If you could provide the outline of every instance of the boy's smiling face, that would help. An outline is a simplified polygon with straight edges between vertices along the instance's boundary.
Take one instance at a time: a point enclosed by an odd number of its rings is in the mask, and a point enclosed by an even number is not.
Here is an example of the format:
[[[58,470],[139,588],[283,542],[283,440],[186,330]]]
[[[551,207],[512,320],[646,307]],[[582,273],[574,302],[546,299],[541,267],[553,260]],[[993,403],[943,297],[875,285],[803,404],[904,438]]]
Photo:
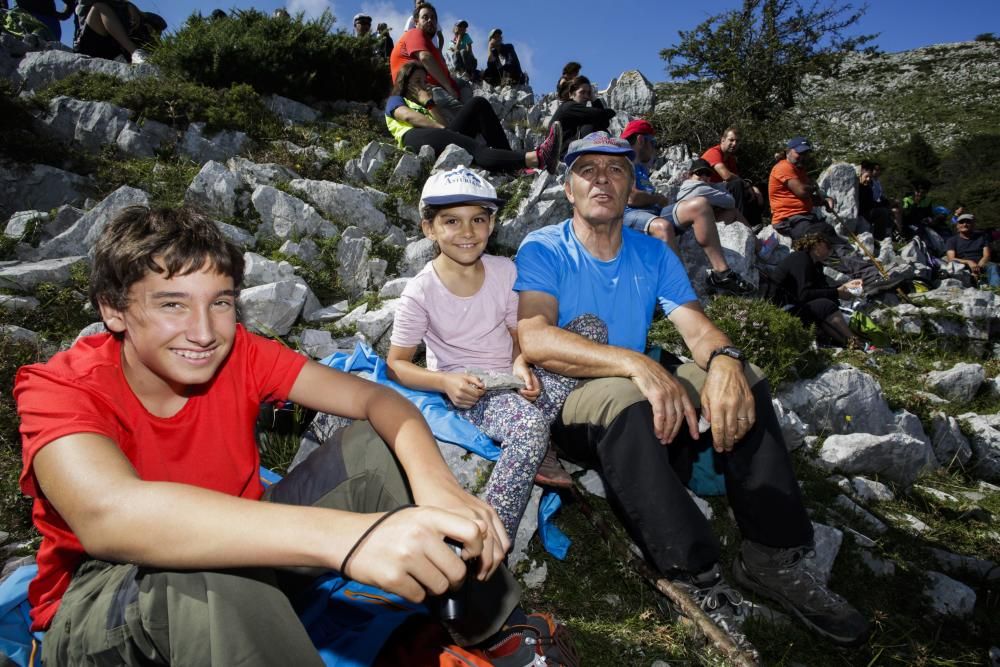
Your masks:
[[[123,369],[130,386],[142,402],[155,413],[154,405],[165,406],[167,413],[176,411],[169,407],[174,398],[187,397],[191,387],[205,384],[211,380],[231,350],[237,325],[236,293],[232,277],[216,272],[212,265],[207,264],[198,270],[166,278],[164,273],[150,272],[129,288],[127,309],[120,311],[102,303],[101,314],[110,331],[123,334]]]

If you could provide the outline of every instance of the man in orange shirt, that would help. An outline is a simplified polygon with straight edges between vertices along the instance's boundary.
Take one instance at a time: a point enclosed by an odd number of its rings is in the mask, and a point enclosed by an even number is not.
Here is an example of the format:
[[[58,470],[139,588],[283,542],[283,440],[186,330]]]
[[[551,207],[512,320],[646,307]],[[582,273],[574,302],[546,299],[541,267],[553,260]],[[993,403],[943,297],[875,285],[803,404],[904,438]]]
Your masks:
[[[813,212],[814,206],[821,205],[832,209],[833,200],[821,196],[817,184],[811,180],[805,168],[813,148],[809,140],[803,137],[795,137],[787,142],[785,159],[778,161],[770,172],[768,188],[770,204],[772,212],[772,224],[777,232],[795,239],[809,233],[818,233],[826,236],[835,235],[835,231],[829,223],[820,220]]]
[[[427,71],[427,81],[430,85],[434,102],[449,121],[461,110],[463,102],[472,98],[472,92],[468,84],[460,85],[452,78],[440,49],[435,45],[434,40],[438,32],[437,11],[431,3],[421,2],[416,5],[414,13],[415,27],[403,33],[395,45],[390,56],[390,70],[394,83],[399,70],[406,62],[419,61]]]
[[[898,272],[893,276],[886,276],[871,262],[859,254],[847,240],[839,236],[831,224],[821,219],[813,212],[815,206],[823,206],[829,210],[833,209],[833,199],[824,196],[805,170],[813,147],[805,137],[794,137],[786,145],[785,159],[779,160],[771,170],[769,178],[769,195],[774,231],[797,240],[807,234],[819,234],[831,240],[832,252],[826,263],[853,278],[860,278],[865,282],[865,294],[873,294],[890,289],[913,277],[913,270]]]

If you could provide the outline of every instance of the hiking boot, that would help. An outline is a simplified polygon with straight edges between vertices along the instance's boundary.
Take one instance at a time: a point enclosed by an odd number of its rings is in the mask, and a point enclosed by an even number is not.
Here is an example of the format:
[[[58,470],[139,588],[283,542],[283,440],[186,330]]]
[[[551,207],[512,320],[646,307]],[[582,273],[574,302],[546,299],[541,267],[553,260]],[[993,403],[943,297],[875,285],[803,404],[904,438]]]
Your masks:
[[[572,640],[567,629],[549,614],[543,613],[534,613],[526,616],[523,622],[507,625],[501,631],[502,638],[491,645],[483,648],[494,667],[579,667],[580,661]]]
[[[697,575],[672,580],[673,585],[687,593],[715,624],[727,634],[740,649],[757,660],[759,656],[758,651],[742,632],[741,625],[751,616],[751,607],[740,592],[731,587],[722,577],[720,567],[716,565],[709,570]],[[683,614],[671,603],[671,609],[675,617]]]
[[[550,174],[555,174],[559,162],[559,158],[562,148],[563,136],[561,123],[558,121],[552,123],[547,138],[536,148],[536,154],[539,163],[539,167],[543,168]]]
[[[716,293],[727,294],[737,296],[750,296],[755,294],[756,290],[751,283],[744,280],[732,270],[728,268],[725,272],[719,273],[713,270],[709,270],[706,282],[706,285],[710,293]]]
[[[535,475],[534,482],[541,486],[556,488],[572,488],[573,484],[573,480],[571,476],[563,467],[559,461],[554,448],[550,445]]]
[[[132,53],[130,57],[131,63],[137,65],[146,63],[151,58],[150,53],[145,50],[141,48],[136,48]]]
[[[868,621],[842,597],[832,591],[806,567],[808,560],[816,554],[809,546],[776,549],[744,541],[739,555],[733,563],[734,578],[739,585],[779,603],[817,633],[838,644],[849,646],[859,644],[867,638],[870,628]]]

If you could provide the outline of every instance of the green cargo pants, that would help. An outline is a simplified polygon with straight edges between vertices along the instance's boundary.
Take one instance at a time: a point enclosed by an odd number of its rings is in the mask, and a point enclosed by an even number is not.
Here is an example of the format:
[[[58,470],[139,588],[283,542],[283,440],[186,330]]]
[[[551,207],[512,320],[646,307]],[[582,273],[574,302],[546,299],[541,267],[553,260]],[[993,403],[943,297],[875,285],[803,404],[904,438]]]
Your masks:
[[[277,570],[265,568],[200,571],[170,571],[88,559],[78,568],[43,641],[42,663],[47,666],[98,667],[128,665],[155,665],[269,667],[277,665],[318,666],[324,665],[290,603]],[[367,422],[356,422],[334,436],[266,494],[264,500],[293,504],[306,504],[364,513],[385,511],[409,502],[409,492],[396,459]],[[504,568],[489,582],[467,589],[467,597],[477,600],[456,641],[473,644],[496,632],[516,605],[520,593],[516,583]]]

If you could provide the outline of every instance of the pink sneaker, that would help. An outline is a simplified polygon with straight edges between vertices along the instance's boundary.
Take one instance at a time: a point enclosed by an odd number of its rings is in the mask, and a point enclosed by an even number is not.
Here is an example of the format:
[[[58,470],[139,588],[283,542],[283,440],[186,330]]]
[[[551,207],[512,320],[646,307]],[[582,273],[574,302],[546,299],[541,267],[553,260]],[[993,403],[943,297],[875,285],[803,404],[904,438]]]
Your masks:
[[[540,167],[544,167],[549,174],[555,174],[562,148],[563,136],[561,123],[557,121],[551,124],[548,136],[536,149],[536,154]]]

